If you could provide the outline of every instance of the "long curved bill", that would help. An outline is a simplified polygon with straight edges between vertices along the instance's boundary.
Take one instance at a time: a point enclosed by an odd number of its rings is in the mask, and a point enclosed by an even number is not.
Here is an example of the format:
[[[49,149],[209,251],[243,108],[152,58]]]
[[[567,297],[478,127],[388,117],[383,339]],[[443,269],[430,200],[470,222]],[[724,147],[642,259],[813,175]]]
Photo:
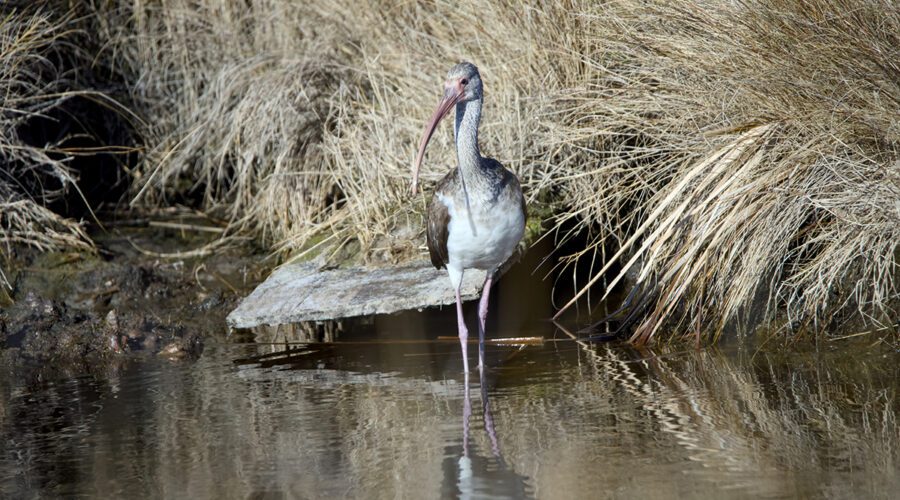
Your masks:
[[[413,169],[413,176],[411,188],[412,196],[417,193],[418,178],[420,169],[424,156],[426,148],[437,127],[440,122],[450,111],[461,98],[463,95],[461,85],[447,85],[443,97],[433,115],[427,123],[422,136]]]

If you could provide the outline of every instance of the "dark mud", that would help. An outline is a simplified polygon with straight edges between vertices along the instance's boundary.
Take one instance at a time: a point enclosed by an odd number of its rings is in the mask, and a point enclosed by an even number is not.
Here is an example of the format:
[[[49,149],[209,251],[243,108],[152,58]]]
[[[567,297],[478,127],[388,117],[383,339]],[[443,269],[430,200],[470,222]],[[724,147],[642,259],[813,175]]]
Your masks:
[[[202,243],[195,238],[185,238],[173,230],[131,229],[94,233],[97,253],[42,253],[21,248],[2,263],[13,289],[0,294],[0,369],[11,375],[43,378],[104,371],[133,356],[162,356],[174,359],[197,357],[202,351],[205,340],[212,335],[226,335],[225,315],[261,278],[263,257],[243,249],[216,252],[208,257],[172,258],[161,255]]]

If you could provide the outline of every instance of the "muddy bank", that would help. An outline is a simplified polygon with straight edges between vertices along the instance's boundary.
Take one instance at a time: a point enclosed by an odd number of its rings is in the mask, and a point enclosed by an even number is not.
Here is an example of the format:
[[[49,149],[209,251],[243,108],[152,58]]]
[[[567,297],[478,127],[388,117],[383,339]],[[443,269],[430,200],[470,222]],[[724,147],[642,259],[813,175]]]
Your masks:
[[[198,244],[197,239],[185,238],[173,231],[131,228],[94,234],[97,252],[41,253],[23,249],[14,252],[4,265],[13,288],[0,293],[0,353],[3,371],[20,373],[24,369],[48,376],[91,372],[106,369],[132,356],[162,356],[174,359],[194,357],[201,353],[206,337],[226,334],[225,315],[261,278],[263,258],[246,249],[220,252],[208,257],[180,259],[160,257],[159,253],[185,249]]]

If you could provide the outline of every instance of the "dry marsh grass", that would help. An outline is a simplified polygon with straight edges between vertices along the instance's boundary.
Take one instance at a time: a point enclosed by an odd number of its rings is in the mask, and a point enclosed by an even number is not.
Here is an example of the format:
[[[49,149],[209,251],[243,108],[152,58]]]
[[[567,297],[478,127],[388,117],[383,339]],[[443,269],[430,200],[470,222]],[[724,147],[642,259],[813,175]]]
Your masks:
[[[61,84],[65,77],[47,54],[55,44],[60,44],[70,34],[70,19],[61,20],[40,12],[35,13],[0,10],[0,116],[0,257],[8,254],[14,245],[26,245],[46,250],[70,247],[90,250],[91,243],[80,224],[51,211],[47,206],[71,190],[77,190],[77,174],[67,164],[71,156],[55,144],[34,145],[27,142],[19,135],[23,125],[33,118],[43,116],[70,97]],[[8,286],[7,278],[0,268],[0,286]]]
[[[481,137],[483,152],[500,160],[522,179],[533,212],[544,214],[560,243],[581,230],[591,235],[589,247],[560,261],[563,266],[587,257],[605,269],[617,263],[637,269],[638,285],[653,292],[647,315],[632,340],[649,343],[663,328],[711,339],[733,325],[769,324],[779,331],[824,331],[853,318],[881,327],[897,315],[900,229],[900,123],[900,7],[887,0],[751,0],[735,2],[592,1],[435,1],[398,4],[386,1],[190,0],[145,3],[122,1],[88,4],[91,29],[104,49],[96,58],[121,75],[128,88],[126,99],[144,122],[138,132],[148,149],[134,172],[134,205],[192,204],[229,222],[225,237],[251,239],[283,256],[301,257],[327,248],[333,260],[351,253],[366,261],[399,262],[422,254],[421,220],[429,189],[454,163],[449,126],[438,133],[424,165],[425,193],[411,201],[407,193],[410,166],[422,125],[434,106],[446,68],[462,58],[476,62],[483,72],[487,97]]]
[[[632,341],[649,342],[665,324],[679,323],[688,334],[718,336],[729,324],[748,319],[755,301],[764,300],[764,313],[752,319],[769,323],[779,311],[786,313],[779,326],[817,332],[856,316],[877,326],[895,322],[898,293],[898,245],[900,241],[900,134],[900,66],[900,10],[895,3],[876,1],[752,1],[712,6],[691,3],[647,5],[596,19],[607,28],[611,19],[634,19],[618,32],[633,50],[628,100],[639,103],[633,114],[644,122],[626,125],[642,138],[640,147],[625,152],[625,164],[638,165],[650,186],[636,191],[637,214],[613,261],[640,266],[638,285],[652,288],[656,295],[648,314],[633,334]],[[583,184],[602,193],[625,191],[636,183],[628,180],[607,190],[609,163],[601,159]],[[574,131],[564,130],[563,136],[578,136],[619,123],[613,110],[576,123]],[[619,213],[623,205],[619,195],[593,197],[597,217]],[[626,101],[605,95],[606,87],[576,93],[585,101]]]
[[[425,116],[436,101],[439,82],[450,62],[465,56],[479,61],[492,80],[484,147],[528,178],[534,175],[525,160],[541,156],[537,145],[518,140],[540,123],[532,96],[539,82],[517,82],[516,72],[534,56],[521,48],[536,44],[517,5],[438,2],[399,7],[390,2],[253,2],[249,10],[235,3],[175,1],[137,7],[122,1],[115,12],[121,21],[106,28],[110,57],[116,58],[136,85],[131,97],[152,127],[144,133],[152,145],[139,172],[136,203],[164,203],[190,192],[201,198],[201,206],[228,219],[235,234],[258,236],[264,244],[291,254],[322,240],[337,246],[353,244],[366,259],[401,260],[419,251],[419,220],[425,198],[411,202],[406,195],[411,155]],[[425,180],[436,180],[451,164],[449,142],[442,137]]]

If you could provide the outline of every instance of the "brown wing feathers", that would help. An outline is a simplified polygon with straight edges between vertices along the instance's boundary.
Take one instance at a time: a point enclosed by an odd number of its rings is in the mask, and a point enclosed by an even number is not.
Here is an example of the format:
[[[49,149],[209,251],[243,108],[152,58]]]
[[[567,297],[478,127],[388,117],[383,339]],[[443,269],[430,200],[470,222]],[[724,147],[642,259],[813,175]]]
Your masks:
[[[454,181],[457,169],[452,169],[438,184],[430,202],[427,215],[427,244],[432,264],[439,269],[444,268],[449,260],[447,245],[449,230],[450,215],[446,206],[438,197],[437,193],[446,190]]]

